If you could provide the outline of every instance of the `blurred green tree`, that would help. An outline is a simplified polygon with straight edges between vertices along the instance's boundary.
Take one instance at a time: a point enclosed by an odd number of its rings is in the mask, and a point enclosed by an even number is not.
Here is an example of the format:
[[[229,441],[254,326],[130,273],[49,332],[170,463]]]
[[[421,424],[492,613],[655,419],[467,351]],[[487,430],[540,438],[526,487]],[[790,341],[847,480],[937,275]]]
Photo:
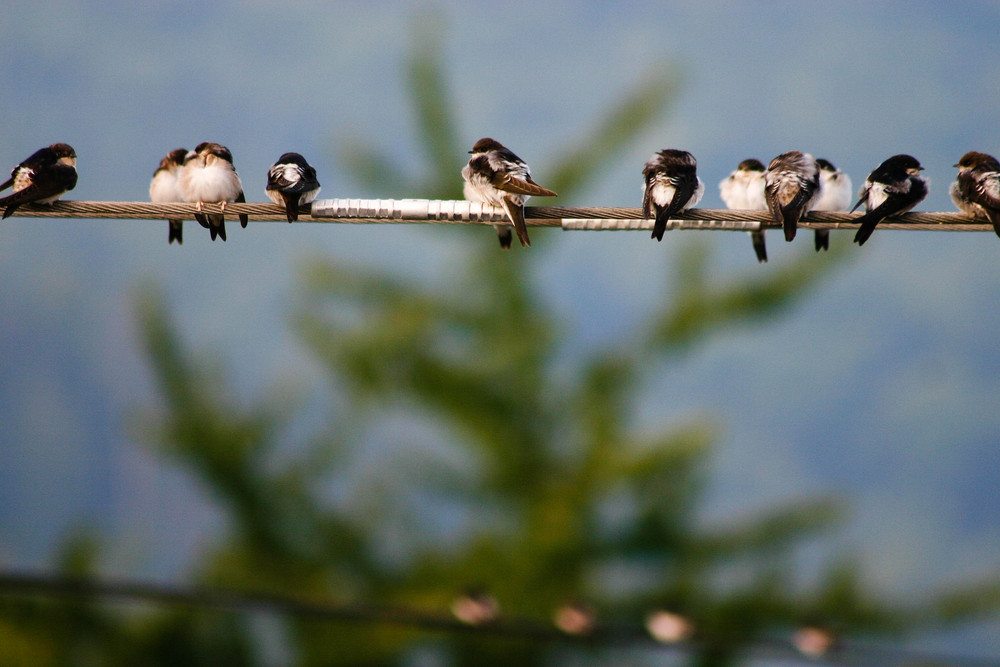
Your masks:
[[[694,665],[729,665],[754,641],[813,621],[851,635],[896,632],[930,622],[955,622],[996,609],[997,588],[974,587],[906,608],[876,600],[851,560],[831,555],[826,576],[810,587],[797,583],[796,554],[815,537],[834,529],[840,511],[832,498],[805,499],[734,520],[729,527],[705,527],[695,518],[717,429],[703,418],[652,434],[636,428],[634,407],[649,376],[735,324],[774,319],[841,263],[837,245],[828,255],[803,254],[798,260],[723,282],[709,278],[711,245],[696,242],[673,250],[674,274],[662,292],[668,296],[637,330],[633,339],[595,353],[567,355],[561,344],[560,323],[543,304],[529,264],[546,251],[544,233],[530,252],[500,252],[491,231],[473,230],[463,235],[468,259],[460,278],[447,287],[421,285],[406,277],[324,259],[307,264],[294,308],[294,327],[328,379],[326,422],[313,437],[301,437],[291,402],[270,396],[242,406],[214,365],[185,351],[157,290],[144,289],[137,300],[143,337],[163,404],[142,418],[146,436],[212,493],[233,527],[196,571],[199,583],[331,601],[445,610],[467,588],[480,587],[493,593],[505,615],[545,619],[566,602],[585,600],[605,619],[637,627],[654,607],[683,614],[697,630],[691,647]],[[402,664],[423,650],[452,665],[543,665],[566,661],[567,655],[529,638],[433,635],[399,627],[345,625],[288,617],[257,633],[253,621],[229,614],[179,611],[115,619],[97,606],[18,602],[0,604],[0,660],[28,656],[34,664],[217,664],[263,664],[262,643],[277,644],[289,663],[306,666]],[[457,134],[437,48],[435,16],[423,15],[417,23],[407,79],[428,161],[428,182],[411,182],[373,149],[348,144],[343,157],[361,181],[387,196],[421,191],[438,198],[461,197]],[[567,155],[546,170],[546,183],[571,200],[663,113],[676,88],[673,75],[654,74],[610,110]],[[567,645],[572,663],[603,662],[613,649]],[[78,614],[74,634],[54,629],[69,614]]]

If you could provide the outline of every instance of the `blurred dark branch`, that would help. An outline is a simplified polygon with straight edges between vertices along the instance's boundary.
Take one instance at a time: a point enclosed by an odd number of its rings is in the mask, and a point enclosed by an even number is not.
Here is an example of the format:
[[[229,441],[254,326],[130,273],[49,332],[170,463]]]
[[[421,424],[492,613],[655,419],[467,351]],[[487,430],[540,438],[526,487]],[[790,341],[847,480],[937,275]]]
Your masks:
[[[544,643],[576,643],[591,646],[621,644],[631,646],[636,644],[687,653],[704,648],[698,640],[669,645],[657,643],[643,627],[598,625],[589,633],[567,634],[546,621],[527,619],[504,618],[476,625],[465,623],[442,613],[433,613],[405,607],[334,604],[301,597],[206,587],[190,588],[136,581],[84,579],[0,571],[0,605],[7,598],[57,597],[93,603],[117,601],[150,603],[156,605],[221,609],[247,613],[267,613],[313,619],[334,623],[408,627],[424,631],[497,636]],[[855,665],[947,664],[959,667],[998,667],[998,661],[906,650],[886,645],[840,642],[826,659],[834,664]],[[806,661],[791,640],[761,636],[742,649],[748,654]],[[732,612],[742,613],[736,605]],[[755,604],[745,610],[754,612]]]

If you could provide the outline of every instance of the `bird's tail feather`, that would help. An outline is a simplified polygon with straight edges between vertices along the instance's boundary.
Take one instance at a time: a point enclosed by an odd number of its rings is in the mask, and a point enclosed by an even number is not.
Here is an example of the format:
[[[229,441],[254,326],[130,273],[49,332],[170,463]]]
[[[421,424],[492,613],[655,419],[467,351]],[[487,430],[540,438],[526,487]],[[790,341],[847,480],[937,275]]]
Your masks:
[[[668,207],[656,207],[656,214],[653,231],[651,237],[656,239],[657,241],[661,241],[671,215],[670,211]]]
[[[290,196],[286,195],[283,197],[285,208],[286,217],[289,223],[297,221],[299,216],[299,195]]]
[[[514,203],[505,198],[502,200],[503,206],[514,226],[514,230],[517,235],[522,247],[530,247],[531,243],[529,238],[523,211],[523,206]]]
[[[176,241],[178,245],[182,244],[183,220],[168,220],[169,227],[168,228],[168,244],[172,243]]]
[[[871,236],[879,222],[883,219],[881,216],[872,215],[870,211],[862,216],[855,221],[860,225],[853,240],[860,246],[864,244]]]
[[[242,228],[246,228],[248,224],[248,214],[239,214],[238,217]],[[239,203],[246,203],[245,193],[241,190],[234,200],[234,202]],[[222,240],[225,240],[224,236]]]
[[[213,241],[217,238],[221,239],[224,243],[226,240],[226,232],[224,218],[222,215],[209,215],[210,224],[209,227],[211,238]]]
[[[790,242],[793,241],[796,235],[798,222],[798,216],[791,212],[783,212],[782,221],[782,226],[786,242]]]
[[[759,263],[766,263],[768,259],[767,254],[765,236],[765,232],[761,230],[750,232],[753,248]]]
[[[991,209],[987,209],[987,214],[990,221],[997,236],[1000,237],[1000,212]]]
[[[513,235],[512,228],[508,225],[494,225],[498,236],[500,247],[505,250],[509,250],[511,247]]]

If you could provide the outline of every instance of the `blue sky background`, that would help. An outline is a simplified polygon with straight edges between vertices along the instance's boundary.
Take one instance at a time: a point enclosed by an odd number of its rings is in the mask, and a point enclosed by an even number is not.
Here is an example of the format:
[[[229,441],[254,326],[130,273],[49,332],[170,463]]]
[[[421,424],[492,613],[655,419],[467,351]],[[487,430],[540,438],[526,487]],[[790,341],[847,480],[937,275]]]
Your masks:
[[[266,169],[283,151],[299,150],[317,167],[325,196],[421,196],[420,192],[371,193],[350,180],[338,162],[338,145],[347,138],[374,143],[417,172],[421,167],[401,69],[414,15],[431,5],[445,18],[441,44],[463,140],[494,135],[526,159],[543,185],[547,169],[612,103],[659,66],[670,66],[682,82],[671,110],[579,199],[559,204],[639,206],[642,164],[654,150],[675,146],[695,153],[706,189],[703,207],[722,207],[716,185],[744,157],[770,158],[794,147],[831,160],[860,183],[883,158],[903,151],[919,157],[933,185],[921,211],[953,211],[947,192],[958,157],[971,148],[999,155],[1000,3],[620,2],[275,3],[251,2],[33,2],[7,7],[0,28],[0,168],[9,168],[41,146],[65,140],[78,150],[80,179],[71,199],[146,200],[151,173],[166,151],[212,139],[230,147],[250,201],[263,201]],[[706,520],[722,520],[775,501],[832,492],[849,500],[850,520],[830,548],[857,551],[879,589],[902,596],[997,571],[1000,564],[1000,352],[994,343],[1000,322],[1000,241],[992,234],[889,232],[877,235],[779,323],[734,329],[652,380],[638,417],[651,429],[693,414],[712,414],[725,428],[714,466]],[[135,441],[127,422],[155,397],[137,339],[132,299],[141,280],[163,286],[184,339],[226,369],[242,399],[319,379],[286,323],[300,260],[318,256],[347,259],[433,280],[449,280],[462,248],[445,227],[233,226],[228,244],[214,243],[192,222],[183,247],[166,245],[166,222],[12,219],[0,229],[0,566],[41,567],[50,564],[54,545],[79,521],[99,526],[111,548],[102,568],[110,574],[173,578],[212,540],[220,520],[204,491]],[[644,233],[536,232],[548,242],[533,267],[550,306],[564,321],[570,349],[602,348],[628,337],[662,297],[681,231],[653,244]],[[771,264],[757,267],[746,234],[711,234],[719,277],[777,270],[811,239],[790,246],[769,234]],[[990,622],[960,638],[925,638],[919,646],[946,645],[1000,657],[998,624]],[[456,180],[465,158],[455,155]]]

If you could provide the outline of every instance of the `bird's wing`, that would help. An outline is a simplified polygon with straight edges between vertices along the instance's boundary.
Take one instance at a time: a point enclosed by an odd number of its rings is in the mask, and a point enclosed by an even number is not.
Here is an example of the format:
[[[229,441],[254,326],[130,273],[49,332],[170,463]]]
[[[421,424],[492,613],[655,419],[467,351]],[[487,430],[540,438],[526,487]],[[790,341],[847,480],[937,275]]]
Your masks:
[[[492,185],[500,190],[517,194],[536,196],[546,196],[550,197],[557,196],[555,192],[542,187],[533,181],[529,176],[523,179],[508,173],[498,171],[492,180]]]
[[[674,193],[670,203],[666,208],[666,212],[668,216],[674,215],[681,211],[694,196],[698,186],[698,182],[696,178],[684,178],[671,179],[671,184],[674,188]]]
[[[242,228],[246,228],[248,224],[248,214],[239,214],[239,218]],[[245,203],[246,201],[245,196],[243,191],[241,190],[238,195],[234,198],[234,202],[239,203]],[[222,240],[225,240],[224,235]]]
[[[992,172],[981,178],[975,179],[973,187],[969,198],[987,209],[991,209],[995,211],[1000,211],[1000,173]]]
[[[4,208],[3,218],[10,217],[20,205],[46,199],[58,195],[74,188],[78,177],[74,168],[56,164],[53,168],[37,170],[30,185],[0,200],[0,207]]]

